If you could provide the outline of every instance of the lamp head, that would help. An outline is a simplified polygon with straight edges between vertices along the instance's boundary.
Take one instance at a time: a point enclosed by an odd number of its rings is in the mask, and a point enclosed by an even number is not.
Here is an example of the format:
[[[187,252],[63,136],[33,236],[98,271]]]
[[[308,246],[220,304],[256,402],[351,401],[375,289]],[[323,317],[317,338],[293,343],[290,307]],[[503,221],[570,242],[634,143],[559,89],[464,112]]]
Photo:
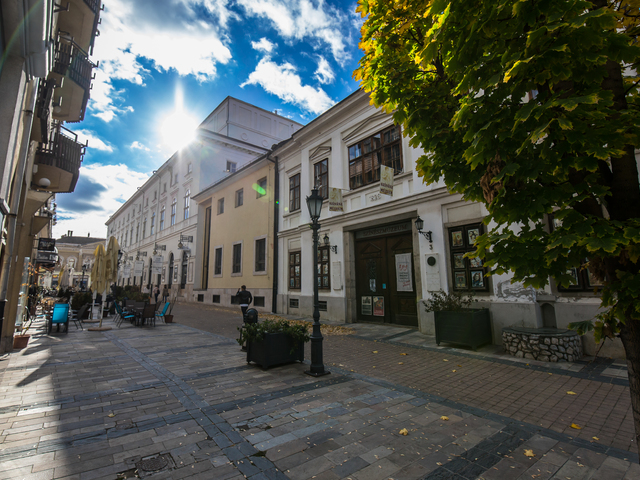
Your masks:
[[[322,207],[323,199],[318,193],[318,188],[314,187],[311,191],[311,195],[306,197],[306,199],[311,219],[314,223],[320,218]]]
[[[423,220],[418,216],[415,221],[415,225],[418,232],[420,232],[423,230],[424,224]]]
[[[325,234],[324,238],[323,236],[323,241],[325,246],[329,246],[330,244],[330,240],[327,234]]]

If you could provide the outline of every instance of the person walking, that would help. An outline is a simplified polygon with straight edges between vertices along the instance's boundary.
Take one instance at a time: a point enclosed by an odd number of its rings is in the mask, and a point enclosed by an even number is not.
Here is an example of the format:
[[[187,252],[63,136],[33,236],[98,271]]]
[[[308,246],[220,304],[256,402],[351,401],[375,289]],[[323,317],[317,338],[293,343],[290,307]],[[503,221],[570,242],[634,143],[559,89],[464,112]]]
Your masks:
[[[243,317],[243,320],[250,304],[252,303],[253,298],[251,293],[247,290],[245,285],[242,285],[238,291],[237,290],[236,296],[238,299],[240,304]]]
[[[164,285],[162,292],[163,300],[163,302],[166,302],[168,298],[169,294],[169,291],[167,285]]]
[[[160,291],[158,285],[156,285],[155,287],[154,285],[153,293],[155,300],[156,305],[158,302],[158,298]]]

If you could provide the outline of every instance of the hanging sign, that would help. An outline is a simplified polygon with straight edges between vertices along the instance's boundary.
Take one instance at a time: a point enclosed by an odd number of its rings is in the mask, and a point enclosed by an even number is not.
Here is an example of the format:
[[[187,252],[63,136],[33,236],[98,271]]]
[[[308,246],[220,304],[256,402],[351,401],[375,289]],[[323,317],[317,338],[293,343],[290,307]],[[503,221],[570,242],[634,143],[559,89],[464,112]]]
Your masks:
[[[342,196],[342,190],[338,188],[329,188],[329,211],[333,211],[344,212]]]
[[[158,256],[153,256],[152,261],[152,274],[156,275],[162,273],[163,260],[163,256],[157,255]]]
[[[386,195],[393,196],[394,171],[393,168],[382,165],[380,167],[380,193]]]
[[[131,266],[129,265],[125,265],[124,270],[124,276],[125,278],[129,278],[131,275]]]
[[[136,261],[134,264],[134,276],[142,276],[144,268],[144,262],[142,261]]]
[[[411,253],[407,253],[403,254],[395,254],[396,272],[396,277],[397,291],[409,292],[413,291],[412,281],[411,260]]]

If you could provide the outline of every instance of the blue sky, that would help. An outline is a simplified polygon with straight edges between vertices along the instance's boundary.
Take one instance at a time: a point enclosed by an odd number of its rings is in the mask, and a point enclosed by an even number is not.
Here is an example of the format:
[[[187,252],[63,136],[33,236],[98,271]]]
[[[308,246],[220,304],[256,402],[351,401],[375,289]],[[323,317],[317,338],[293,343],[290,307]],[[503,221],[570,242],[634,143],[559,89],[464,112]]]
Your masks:
[[[87,113],[82,123],[66,125],[89,143],[75,193],[57,195],[58,219],[53,236],[58,237],[70,230],[76,235],[106,236],[105,220],[177,149],[174,137],[185,138],[178,130],[189,124],[197,125],[225,98],[230,95],[305,124],[357,89],[352,73],[361,57],[358,45],[362,20],[356,12],[356,1],[320,0],[105,0],[92,60],[101,62],[96,70]]]

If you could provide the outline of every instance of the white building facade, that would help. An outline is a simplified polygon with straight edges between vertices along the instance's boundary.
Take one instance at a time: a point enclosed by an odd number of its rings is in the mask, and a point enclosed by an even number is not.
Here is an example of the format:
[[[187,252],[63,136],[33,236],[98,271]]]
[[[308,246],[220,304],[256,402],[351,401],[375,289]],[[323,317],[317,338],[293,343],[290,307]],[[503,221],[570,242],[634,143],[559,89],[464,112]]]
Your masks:
[[[201,271],[195,268],[198,247],[202,242],[197,233],[198,207],[191,199],[203,190],[246,164],[267,153],[272,145],[290,137],[302,125],[232,97],[227,97],[198,127],[196,139],[165,162],[106,222],[109,237],[115,236],[124,254],[119,274],[119,285],[169,286],[171,297],[193,302],[197,297],[193,286],[201,283]]]
[[[588,283],[569,291],[560,291],[553,283],[543,292],[512,283],[509,275],[484,276],[486,272],[481,261],[464,258],[464,253],[474,249],[473,241],[486,227],[481,223],[487,214],[483,205],[463,201],[460,195],[450,195],[443,183],[425,185],[416,171],[416,161],[424,152],[412,147],[392,118],[371,106],[367,94],[359,90],[294,134],[291,140],[280,145],[270,154],[278,159],[281,206],[278,221],[279,272],[277,307],[279,312],[311,316],[313,308],[313,249],[309,215],[305,199],[315,184],[325,199],[320,220],[318,266],[321,317],[348,322],[373,322],[412,326],[427,334],[435,334],[433,314],[426,312],[423,301],[434,291],[472,290],[480,303],[490,309],[494,344],[501,344],[502,327],[514,326],[537,328],[545,326],[564,328],[571,322],[592,319],[601,301]],[[380,165],[394,169],[392,196],[381,192]],[[329,196],[332,188],[341,189],[343,211],[329,211]],[[595,346],[591,337],[585,341],[585,352],[593,354]],[[425,223],[421,234],[416,227],[418,217]]]

